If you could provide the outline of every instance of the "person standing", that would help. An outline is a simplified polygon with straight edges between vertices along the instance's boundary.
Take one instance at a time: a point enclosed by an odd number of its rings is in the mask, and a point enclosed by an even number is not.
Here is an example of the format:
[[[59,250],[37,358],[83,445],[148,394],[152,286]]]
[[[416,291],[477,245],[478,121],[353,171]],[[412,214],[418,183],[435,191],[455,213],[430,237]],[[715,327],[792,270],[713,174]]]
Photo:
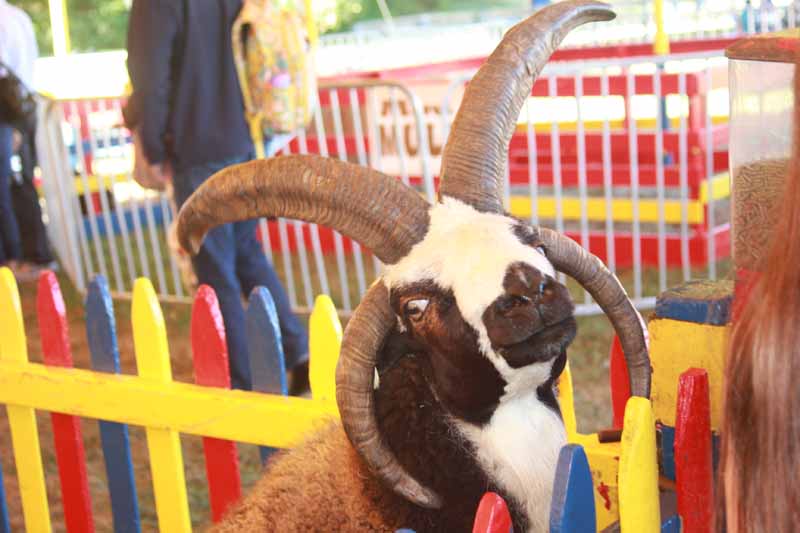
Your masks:
[[[128,126],[136,129],[152,177],[163,182],[172,180],[175,201],[178,209],[194,191],[213,174],[227,166],[253,159],[255,151],[244,116],[243,103],[232,52],[231,27],[241,8],[241,0],[212,0],[177,2],[158,0],[133,0],[128,31],[128,68],[133,90],[126,111]],[[199,282],[213,286],[218,298],[226,330],[232,383],[235,388],[251,389],[251,382],[242,298],[258,286],[265,286],[273,296],[277,308],[287,369],[293,370],[292,392],[297,393],[308,388],[308,340],[305,328],[293,313],[285,292],[256,239],[256,220],[223,225],[211,231],[193,262]]]

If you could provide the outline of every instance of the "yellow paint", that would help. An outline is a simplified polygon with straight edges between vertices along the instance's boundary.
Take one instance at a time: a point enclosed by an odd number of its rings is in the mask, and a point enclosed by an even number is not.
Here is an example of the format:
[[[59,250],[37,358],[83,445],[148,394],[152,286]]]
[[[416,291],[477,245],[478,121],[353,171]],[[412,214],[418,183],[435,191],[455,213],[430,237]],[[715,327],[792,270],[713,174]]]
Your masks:
[[[583,447],[588,459],[593,480],[597,530],[602,531],[619,520],[617,476],[621,451],[620,443],[599,443],[598,439],[596,434],[586,435],[577,434],[572,442],[579,444]]]
[[[316,47],[318,39],[318,33],[313,10],[313,0],[304,0],[305,19],[309,41],[312,47]]]
[[[568,361],[558,381],[558,399],[562,415],[566,430],[568,442],[573,443],[577,434],[577,424],[574,403],[573,385],[569,363]]]
[[[86,188],[84,185],[84,181],[82,177],[78,177],[74,178],[74,185],[76,194],[83,195],[87,189],[89,193],[97,193],[101,190],[99,186],[101,180],[105,190],[111,190],[116,183],[128,183],[128,178],[126,174],[117,174],[115,175],[106,175],[99,178],[94,175],[87,176],[86,181]]]
[[[85,370],[50,367],[35,363],[21,364],[0,360],[0,404],[20,405],[37,409],[160,429],[169,429],[177,432],[281,448],[295,447],[306,436],[337,417],[335,406],[329,403],[309,399],[207,387],[177,382],[165,383],[130,375],[113,375]]]
[[[664,11],[663,0],[654,0],[654,18],[656,29],[654,44],[654,53],[657,55],[668,55],[670,52],[669,40],[664,23]]]
[[[637,131],[652,131],[656,129],[657,125],[655,118],[641,118],[636,120]],[[593,132],[601,131],[604,125],[604,121],[600,120],[586,120],[584,123],[584,131],[588,133]],[[573,133],[577,131],[577,121],[564,120],[558,123],[560,132],[565,133],[569,132]],[[613,132],[626,129],[628,121],[624,118],[615,119],[609,120],[609,126]],[[541,120],[533,124],[535,132],[545,134],[551,131],[551,121]],[[525,134],[527,131],[527,119],[524,113],[521,116],[516,128],[516,134]],[[669,126],[671,131],[677,132],[680,127],[680,117],[669,117]],[[712,125],[723,125],[729,122],[728,116],[716,115],[712,117]]]
[[[618,481],[618,490],[621,533],[658,533],[660,529],[660,517],[655,422],[650,401],[644,398],[634,396],[629,399],[625,410]]]
[[[712,430],[719,431],[721,416],[723,381],[723,373],[729,333],[729,326],[717,326],[692,323],[668,319],[652,319],[648,325],[650,344],[650,355],[653,371],[651,396],[656,419],[667,425],[674,427],[677,401],[677,389],[680,374],[692,367],[704,369],[708,371]]]
[[[49,510],[41,457],[37,424],[34,410],[23,402],[2,402],[7,404],[7,410],[25,524],[27,531],[36,532],[47,532],[51,530]],[[1,267],[0,272],[0,365],[20,366],[28,363],[27,347],[18,289],[12,272],[6,267]],[[0,372],[0,380],[6,377],[5,372]]]
[[[720,200],[730,197],[731,188],[730,181],[730,176],[728,172],[724,172],[712,178],[711,185],[714,200]],[[709,200],[709,187],[707,181],[702,181],[700,188],[700,203],[705,205]]]
[[[70,53],[70,42],[68,17],[66,0],[49,0],[49,8],[54,54],[57,57],[64,56]]]
[[[173,430],[148,427],[146,431],[153,487],[160,530],[174,532],[191,531],[191,526],[179,434]],[[142,378],[168,386],[172,382],[172,378],[164,319],[151,283],[146,278],[140,278],[135,281],[133,296],[132,314],[135,354],[139,374]]]
[[[312,395],[313,399],[335,403],[336,397],[336,391],[335,374],[342,341],[342,327],[334,304],[329,296],[321,295],[316,298],[314,307],[310,317],[309,336],[310,363],[309,374]]]

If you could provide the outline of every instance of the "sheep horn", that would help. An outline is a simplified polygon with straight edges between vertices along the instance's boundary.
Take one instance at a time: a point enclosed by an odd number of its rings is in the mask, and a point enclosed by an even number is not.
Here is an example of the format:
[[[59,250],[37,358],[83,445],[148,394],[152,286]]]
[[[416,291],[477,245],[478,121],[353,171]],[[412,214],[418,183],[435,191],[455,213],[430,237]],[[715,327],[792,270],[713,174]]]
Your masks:
[[[177,230],[181,246],[192,253],[197,253],[207,232],[213,227],[221,224],[265,216],[287,217],[325,225],[339,231],[370,249],[383,263],[392,264],[407,255],[413,245],[422,240],[427,230],[429,205],[421,196],[397,180],[375,170],[313,155],[293,155],[249,162],[229,167],[215,174],[189,198],[179,213]]]
[[[439,194],[457,198],[480,211],[502,213],[502,180],[507,162],[508,148],[523,104],[530,94],[534,81],[557,46],[572,29],[587,22],[611,20],[616,16],[608,5],[594,0],[568,0],[553,4],[538,11],[534,15],[510,29],[496,49],[468,84],[444,150],[441,169],[442,181]]]
[[[628,297],[616,276],[607,269],[601,260],[583,248],[567,236],[546,228],[539,228],[540,238],[548,258],[556,269],[574,278],[589,292],[610,319],[620,339],[627,363],[632,394],[648,398],[650,393],[651,370],[643,320]]]
[[[374,409],[373,386],[376,355],[383,345],[385,337],[396,324],[396,317],[389,305],[389,293],[383,282],[378,280],[369,290],[348,322],[343,338],[340,358],[336,373],[336,388],[337,400],[344,428],[352,444],[378,477],[389,487],[411,502],[429,508],[441,507],[441,500],[435,493],[424,487],[405,471],[380,436]]]

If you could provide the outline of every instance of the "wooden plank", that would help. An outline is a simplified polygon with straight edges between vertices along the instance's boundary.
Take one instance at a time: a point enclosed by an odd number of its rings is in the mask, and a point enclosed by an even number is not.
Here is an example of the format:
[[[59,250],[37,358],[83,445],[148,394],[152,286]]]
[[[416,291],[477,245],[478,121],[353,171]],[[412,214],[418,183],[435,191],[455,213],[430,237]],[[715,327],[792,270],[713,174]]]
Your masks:
[[[689,322],[722,326],[726,325],[729,321],[733,298],[734,285],[732,280],[697,280],[687,282],[664,292],[657,298],[656,309],[656,318],[667,318]]]
[[[657,429],[660,436],[659,447],[660,445],[660,464],[662,475],[666,478],[673,481],[675,480],[675,452],[674,448],[675,438],[675,428],[670,426],[659,424]]]
[[[621,452],[621,442],[600,443],[597,434],[585,435],[578,434],[574,443],[582,446],[590,464],[594,489],[594,505],[596,516],[597,531],[601,531],[619,520],[618,477],[619,463]]]
[[[198,289],[192,310],[191,333],[195,381],[199,385],[230,389],[231,385],[225,330],[221,313],[216,295],[212,288],[202,284]],[[210,501],[213,522],[219,522],[224,514],[241,496],[241,484],[236,444],[231,441],[206,437],[203,440]]]
[[[51,413],[54,441],[64,513],[65,526],[68,532],[91,532],[95,531],[86,467],[86,459],[79,417],[58,413]],[[46,365],[72,368],[73,362],[70,347],[65,305],[57,279],[52,271],[44,271],[39,278],[37,297],[37,309],[39,329],[44,361]]]
[[[146,427],[146,431],[152,480],[159,526],[160,530],[178,533],[191,531],[183,462],[178,432],[168,429]],[[167,388],[172,384],[172,378],[164,319],[154,291],[150,281],[144,278],[138,278],[134,286],[132,309],[132,318],[135,353],[139,376],[144,379]]]
[[[693,368],[683,373],[679,379],[675,435],[675,465],[678,514],[682,517],[684,532],[689,533],[710,533],[713,529],[713,511],[714,505],[713,486],[712,437],[710,423],[710,410],[708,376],[705,370]]]
[[[681,533],[688,530],[683,529],[681,517],[678,515],[671,517],[663,523],[661,529],[661,533]]]
[[[619,337],[615,333],[610,350],[610,369],[609,373],[611,394],[613,415],[613,427],[619,429],[623,426],[625,407],[629,398],[631,397],[630,384],[626,361]]]
[[[2,465],[0,462],[0,533],[11,533],[10,524],[10,520],[8,512],[7,503],[4,486]]]
[[[488,492],[482,497],[477,510],[473,528],[473,533],[510,533],[512,525],[510,514],[506,503],[501,496],[492,492]]]
[[[287,396],[288,392],[288,383],[281,334],[277,312],[273,299],[269,291],[264,287],[257,287],[251,292],[248,308],[246,312],[246,326],[253,390],[265,393]],[[260,450],[262,462],[265,462],[274,450],[263,446]]]
[[[574,404],[574,394],[570,366],[568,360],[564,369],[558,380],[558,400],[566,430],[568,443],[573,441],[577,432],[577,423]]]
[[[730,330],[730,326],[717,326],[705,324],[697,324],[669,319],[651,319],[648,324],[650,339],[650,356],[653,373],[651,398],[656,419],[665,425],[675,427],[676,420],[677,386],[681,373],[690,368],[702,368],[707,371],[709,380],[711,427],[713,431],[718,431],[721,423],[722,409],[723,374]]]
[[[342,328],[335,305],[328,295],[320,295],[316,298],[314,307],[309,320],[309,350],[310,354],[309,369],[309,378],[313,398],[323,401],[336,402],[336,389],[335,374],[342,342]]]
[[[657,533],[661,528],[659,501],[658,474],[655,428],[655,422],[650,401],[644,398],[634,396],[629,399],[625,412],[624,423],[621,445],[622,449],[619,471],[619,500],[620,524],[622,533]]]
[[[586,454],[580,445],[569,444],[561,449],[557,465],[550,515],[550,533],[579,533],[596,530],[596,518],[592,476]]]
[[[34,411],[26,402],[0,401],[6,404],[18,481],[26,530],[34,532],[49,532],[51,528],[49,509],[42,464],[38,430]],[[29,363],[20,301],[16,281],[11,270],[6,267],[0,267],[0,365],[20,368]],[[5,377],[4,372],[0,372],[0,378]]]
[[[128,430],[127,425],[101,420],[99,424],[101,441],[111,502],[111,508],[115,533],[140,533],[141,526]],[[102,275],[98,275],[90,282],[85,305],[85,321],[92,366],[95,370],[112,374],[120,374],[120,363],[113,306],[107,281]]]

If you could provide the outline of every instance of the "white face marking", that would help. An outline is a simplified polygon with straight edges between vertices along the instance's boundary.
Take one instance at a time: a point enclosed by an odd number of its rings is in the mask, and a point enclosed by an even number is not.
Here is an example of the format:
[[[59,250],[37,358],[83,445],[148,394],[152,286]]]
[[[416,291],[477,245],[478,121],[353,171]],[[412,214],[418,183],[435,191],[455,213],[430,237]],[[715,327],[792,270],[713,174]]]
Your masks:
[[[425,238],[413,247],[410,253],[396,264],[387,267],[383,279],[389,289],[422,280],[431,280],[443,289],[452,289],[459,310],[467,323],[477,331],[481,350],[490,360],[504,379],[510,384],[519,376],[518,371],[511,368],[504,359],[493,351],[482,318],[483,313],[496,298],[504,293],[503,282],[508,266],[519,262],[527,264],[550,276],[555,277],[555,269],[540,250],[522,243],[513,232],[514,220],[502,215],[479,212],[470,206],[452,198],[445,197],[443,201],[431,207],[429,229]]]

